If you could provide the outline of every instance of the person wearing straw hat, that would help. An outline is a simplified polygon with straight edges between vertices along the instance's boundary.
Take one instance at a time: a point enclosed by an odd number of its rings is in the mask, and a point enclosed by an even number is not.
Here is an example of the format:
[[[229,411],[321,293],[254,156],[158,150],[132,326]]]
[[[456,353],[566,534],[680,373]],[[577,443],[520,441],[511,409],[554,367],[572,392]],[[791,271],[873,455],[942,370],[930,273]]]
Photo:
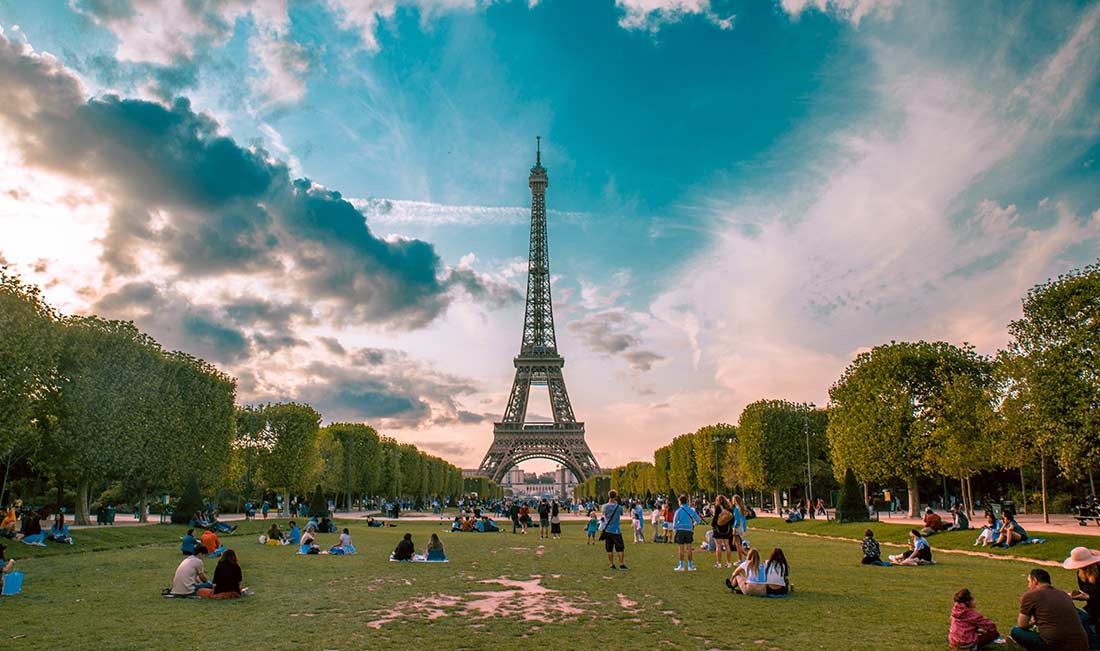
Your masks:
[[[1076,570],[1078,589],[1068,593],[1071,598],[1076,601],[1084,601],[1084,610],[1077,609],[1088,636],[1090,649],[1100,648],[1100,639],[1097,634],[1100,629],[1100,552],[1087,549],[1086,547],[1077,547],[1070,551],[1070,556],[1063,563],[1064,568],[1070,570]]]

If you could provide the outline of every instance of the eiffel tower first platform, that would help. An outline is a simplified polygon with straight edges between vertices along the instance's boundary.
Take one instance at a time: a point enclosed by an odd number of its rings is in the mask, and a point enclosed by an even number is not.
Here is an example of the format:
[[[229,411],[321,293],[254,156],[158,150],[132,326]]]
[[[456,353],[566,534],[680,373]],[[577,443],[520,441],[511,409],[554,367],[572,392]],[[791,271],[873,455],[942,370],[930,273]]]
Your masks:
[[[514,359],[516,372],[505,414],[500,422],[494,423],[494,439],[480,466],[479,473],[498,483],[502,482],[508,470],[527,460],[538,458],[556,461],[569,470],[582,482],[599,472],[599,467],[585,440],[584,423],[576,420],[567,392],[562,371],[564,360],[557,349],[551,298],[545,196],[548,180],[546,170],[541,164],[541,147],[536,148],[536,164],[531,170],[529,180],[532,196],[528,283],[523,333],[520,352]],[[548,388],[553,417],[553,423],[526,423],[529,393],[532,386],[544,386]]]

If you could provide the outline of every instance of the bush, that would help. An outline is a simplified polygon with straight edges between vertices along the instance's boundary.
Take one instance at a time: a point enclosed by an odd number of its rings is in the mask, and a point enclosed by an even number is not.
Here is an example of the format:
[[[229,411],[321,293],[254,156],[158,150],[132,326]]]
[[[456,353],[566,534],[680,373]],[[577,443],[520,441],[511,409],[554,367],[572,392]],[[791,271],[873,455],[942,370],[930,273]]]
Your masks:
[[[310,501],[308,512],[310,516],[314,516],[319,518],[326,517],[330,515],[325,497],[320,484],[318,484]]]
[[[857,481],[853,471],[850,467],[846,472],[840,494],[840,498],[836,513],[837,520],[841,522],[863,522],[870,520],[866,505],[863,500],[863,495],[861,487]]]
[[[202,499],[197,480],[193,475],[188,481],[182,494],[180,499],[176,504],[171,519],[172,523],[177,524],[187,524],[195,513],[203,509]]]

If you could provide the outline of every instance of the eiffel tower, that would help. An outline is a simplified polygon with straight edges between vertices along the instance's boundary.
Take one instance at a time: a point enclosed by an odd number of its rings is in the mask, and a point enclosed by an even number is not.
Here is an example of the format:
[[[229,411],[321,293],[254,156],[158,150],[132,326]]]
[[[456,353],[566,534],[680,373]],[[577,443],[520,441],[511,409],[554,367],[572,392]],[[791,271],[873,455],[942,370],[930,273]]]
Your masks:
[[[546,169],[541,165],[541,138],[537,138],[536,164],[531,170],[529,180],[532,196],[528,283],[523,333],[520,352],[514,359],[516,373],[506,411],[501,421],[494,424],[494,439],[480,466],[479,473],[498,483],[502,482],[508,470],[527,460],[541,458],[556,461],[569,470],[582,482],[599,472],[599,467],[585,440],[584,423],[576,420],[569,399],[562,372],[564,359],[557,350],[551,296],[545,203],[545,191],[548,185]],[[553,423],[526,422],[529,393],[532,386],[544,386],[548,388],[553,417]]]

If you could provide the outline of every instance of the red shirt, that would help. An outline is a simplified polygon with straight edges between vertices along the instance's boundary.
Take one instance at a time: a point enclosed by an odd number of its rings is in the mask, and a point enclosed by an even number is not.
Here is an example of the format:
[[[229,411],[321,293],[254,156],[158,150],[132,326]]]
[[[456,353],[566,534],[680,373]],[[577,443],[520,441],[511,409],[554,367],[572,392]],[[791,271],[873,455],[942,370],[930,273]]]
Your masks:
[[[211,530],[206,530],[201,537],[201,543],[206,549],[208,553],[212,553],[220,546],[217,535]]]

